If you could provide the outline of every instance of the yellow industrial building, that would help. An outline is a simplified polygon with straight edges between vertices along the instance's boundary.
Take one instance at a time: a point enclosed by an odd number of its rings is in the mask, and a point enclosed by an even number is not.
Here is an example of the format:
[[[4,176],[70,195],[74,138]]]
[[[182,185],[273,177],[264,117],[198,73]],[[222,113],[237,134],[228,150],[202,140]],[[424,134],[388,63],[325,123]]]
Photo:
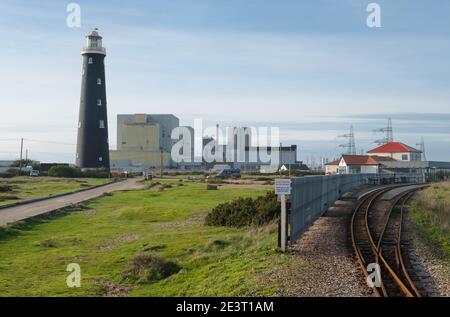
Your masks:
[[[164,168],[173,167],[174,163],[171,159],[171,149],[174,142],[171,138],[171,133],[173,129],[179,126],[179,119],[172,115],[132,114],[134,115],[118,115],[117,120],[117,150],[110,151],[111,165],[112,169],[126,169],[132,166],[145,168],[159,168],[162,160]]]

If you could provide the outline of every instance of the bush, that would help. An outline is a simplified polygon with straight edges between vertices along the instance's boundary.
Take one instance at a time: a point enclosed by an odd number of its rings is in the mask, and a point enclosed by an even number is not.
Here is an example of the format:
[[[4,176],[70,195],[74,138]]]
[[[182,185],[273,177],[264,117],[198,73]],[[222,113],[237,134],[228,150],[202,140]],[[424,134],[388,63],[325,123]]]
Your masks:
[[[15,200],[20,200],[21,198],[17,196],[13,195],[7,195],[3,196],[0,196],[0,201]]]
[[[0,173],[0,178],[13,178],[15,175],[12,173],[6,172],[2,172],[4,173]]]
[[[239,198],[231,202],[221,204],[215,207],[207,216],[205,222],[206,225],[215,226],[242,227],[247,226],[260,226],[269,223],[277,218],[280,210],[280,206],[277,200],[277,197],[272,191],[263,196],[255,199],[249,198]]]
[[[9,192],[13,190],[13,187],[10,185],[0,185],[0,193],[2,193]]]
[[[69,178],[76,177],[81,175],[81,170],[79,169],[64,165],[58,165],[51,167],[48,172],[50,176],[55,177],[64,177]]]
[[[55,165],[50,168],[48,172],[49,176],[58,177],[72,178],[76,177],[97,178],[109,178],[110,173],[108,169],[103,168],[95,169],[87,169],[83,171],[80,168],[72,167],[65,165]]]
[[[103,168],[100,168],[96,169],[88,169],[82,172],[82,177],[93,178],[109,178],[110,174],[110,173],[109,169]]]
[[[144,253],[136,256],[128,263],[128,267],[124,274],[124,279],[128,281],[140,283],[146,283],[155,282],[161,280],[179,272],[181,268],[177,263],[167,260],[165,258],[155,255],[151,253]]]

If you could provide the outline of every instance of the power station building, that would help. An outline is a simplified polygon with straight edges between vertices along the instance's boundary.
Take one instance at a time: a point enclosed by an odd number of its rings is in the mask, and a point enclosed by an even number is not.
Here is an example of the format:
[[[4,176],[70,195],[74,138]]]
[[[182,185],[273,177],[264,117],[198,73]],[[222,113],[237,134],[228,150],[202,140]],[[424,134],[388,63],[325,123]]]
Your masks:
[[[110,168],[108,133],[107,108],[105,80],[105,66],[104,62],[106,55],[106,51],[102,44],[102,38],[96,29],[86,36],[87,41],[86,45],[82,50],[83,61],[80,104],[79,113],[76,155],[76,166],[83,168]]]
[[[179,119],[173,115],[169,114],[141,114],[123,115],[119,114],[117,117],[117,150],[110,152],[113,169],[123,169],[128,170],[132,167],[144,169],[161,167],[161,163],[166,168],[174,167],[174,163],[171,158],[171,151],[172,147],[175,142],[171,138],[172,130],[179,126]]]
[[[159,170],[161,166],[165,169],[202,170],[211,170],[217,165],[233,167],[249,171],[267,169],[273,162],[263,162],[259,153],[262,149],[251,145],[251,130],[247,128],[235,127],[231,129],[232,135],[230,144],[219,144],[224,153],[218,156],[223,158],[212,162],[196,155],[195,150],[195,130],[191,127],[185,127],[191,134],[190,145],[191,143],[190,155],[187,161],[175,162],[171,155],[173,145],[179,141],[171,138],[173,130],[179,127],[179,120],[176,116],[169,114],[118,114],[117,119],[117,150],[110,151],[111,163],[111,171],[116,172],[130,172],[135,173],[144,172],[153,169]],[[281,146],[277,147],[279,157],[274,157],[277,163],[274,170],[284,165],[296,170],[303,166],[297,159],[297,145]],[[215,138],[202,135],[202,143],[203,149],[212,143],[216,143]],[[238,156],[238,149],[242,149],[242,156]],[[232,151],[228,158],[228,150]],[[241,137],[238,143],[238,133]],[[213,152],[217,151],[213,146]]]

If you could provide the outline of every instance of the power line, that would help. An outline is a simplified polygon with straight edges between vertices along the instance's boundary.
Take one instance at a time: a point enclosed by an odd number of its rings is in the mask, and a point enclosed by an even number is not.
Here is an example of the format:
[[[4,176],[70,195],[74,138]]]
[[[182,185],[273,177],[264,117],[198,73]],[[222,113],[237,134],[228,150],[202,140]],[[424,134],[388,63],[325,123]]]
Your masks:
[[[71,143],[67,143],[54,141],[44,140],[27,139],[23,139],[29,142],[39,143],[52,144],[64,145],[71,146],[76,146],[76,144]]]
[[[382,145],[393,142],[394,141],[393,132],[392,120],[393,119],[389,118],[387,127],[382,128],[374,130],[374,132],[380,132],[385,133],[385,137],[382,139],[376,140],[375,143]]]

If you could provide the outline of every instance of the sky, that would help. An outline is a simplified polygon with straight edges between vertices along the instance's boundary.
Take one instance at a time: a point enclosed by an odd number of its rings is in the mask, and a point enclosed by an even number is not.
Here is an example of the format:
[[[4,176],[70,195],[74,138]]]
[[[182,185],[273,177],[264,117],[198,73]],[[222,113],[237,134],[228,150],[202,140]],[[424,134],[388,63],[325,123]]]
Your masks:
[[[376,1],[381,7],[381,28],[370,28],[366,25],[368,0],[231,0],[75,1],[81,6],[81,28],[69,28],[66,23],[68,1],[54,0],[32,1],[1,0],[0,5],[0,35],[2,39],[0,85],[0,159],[13,159],[19,156],[20,138],[24,138],[30,157],[41,161],[74,162],[81,79],[81,48],[85,42],[84,36],[95,27],[99,28],[107,51],[106,66],[106,81],[111,149],[116,147],[116,115],[126,113],[171,113],[179,117],[182,124],[191,125],[196,117],[212,124],[280,126],[281,142],[298,144],[300,158],[337,157],[342,149],[338,146],[346,141],[338,135],[346,134],[351,123],[355,126],[357,147],[363,152],[375,146],[372,141],[381,137],[372,130],[386,126],[388,116],[393,118],[395,139],[415,146],[422,136],[426,139],[428,159],[450,161],[450,0],[416,0]]]

